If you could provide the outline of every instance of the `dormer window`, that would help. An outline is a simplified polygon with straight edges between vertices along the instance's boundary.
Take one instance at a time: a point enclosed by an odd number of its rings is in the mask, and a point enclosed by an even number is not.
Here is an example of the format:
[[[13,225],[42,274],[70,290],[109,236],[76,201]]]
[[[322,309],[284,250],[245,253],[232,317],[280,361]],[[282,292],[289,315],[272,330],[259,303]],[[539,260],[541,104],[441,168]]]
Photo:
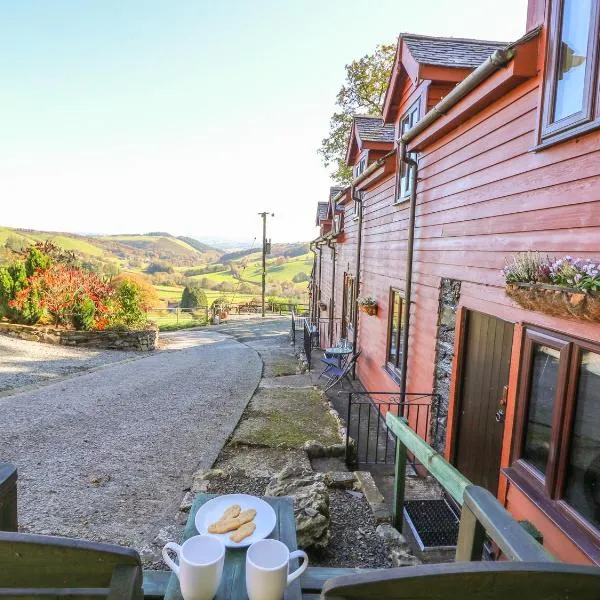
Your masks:
[[[333,231],[334,235],[336,235],[342,232],[343,228],[343,213],[339,213],[341,214],[336,214],[333,219]]]
[[[366,150],[361,153],[359,161],[356,164],[353,169],[353,174],[355,178],[362,174],[366,170],[368,162],[368,151]]]

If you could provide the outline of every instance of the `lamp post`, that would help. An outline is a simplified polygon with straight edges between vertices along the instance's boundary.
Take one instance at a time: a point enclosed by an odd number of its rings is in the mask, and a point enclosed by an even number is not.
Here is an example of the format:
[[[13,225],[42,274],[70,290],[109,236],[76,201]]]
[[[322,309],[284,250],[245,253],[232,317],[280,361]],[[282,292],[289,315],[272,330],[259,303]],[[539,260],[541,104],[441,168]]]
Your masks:
[[[266,254],[270,254],[271,250],[271,241],[267,241],[266,234],[266,222],[268,214],[267,210],[266,212],[257,213],[262,217],[263,223],[262,250],[262,292],[261,296],[262,300],[262,309],[261,311],[263,319],[265,316],[265,300],[266,278]],[[274,213],[271,213],[271,217],[274,217]]]

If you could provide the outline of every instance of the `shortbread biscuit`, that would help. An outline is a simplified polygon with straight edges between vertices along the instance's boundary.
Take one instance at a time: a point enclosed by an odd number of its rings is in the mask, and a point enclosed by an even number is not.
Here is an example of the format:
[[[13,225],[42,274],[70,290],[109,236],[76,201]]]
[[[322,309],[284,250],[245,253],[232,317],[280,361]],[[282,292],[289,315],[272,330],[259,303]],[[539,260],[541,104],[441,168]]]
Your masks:
[[[251,522],[247,522],[240,527],[233,533],[229,537],[230,540],[236,543],[240,542],[251,535],[255,531],[256,527],[255,523]]]
[[[236,504],[234,504],[225,510],[223,514],[220,518],[219,520],[225,520],[238,517],[240,515],[241,509],[240,505]]]
[[[233,519],[220,520],[215,523],[211,524],[208,528],[208,532],[211,533],[223,534],[238,529],[242,524],[238,518],[231,518]]]
[[[240,522],[240,526],[251,521],[255,518],[256,514],[256,510],[254,509],[249,509],[240,513],[237,518],[238,518]]]
[[[219,519],[219,520],[209,526],[208,531],[211,533],[225,533],[233,530],[238,528],[241,523],[235,526],[229,528],[222,531],[217,531],[217,529],[222,529],[225,522],[237,518],[240,513],[241,509],[240,505],[234,504],[226,509],[223,514]]]

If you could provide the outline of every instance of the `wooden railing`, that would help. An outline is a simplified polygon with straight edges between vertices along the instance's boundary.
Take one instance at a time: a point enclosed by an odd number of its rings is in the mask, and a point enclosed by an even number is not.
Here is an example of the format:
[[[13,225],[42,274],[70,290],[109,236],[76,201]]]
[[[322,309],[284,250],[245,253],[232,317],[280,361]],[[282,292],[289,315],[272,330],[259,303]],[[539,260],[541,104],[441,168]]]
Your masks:
[[[9,463],[0,463],[0,531],[17,531],[18,527],[17,512],[17,470],[15,466]]]
[[[397,436],[393,510],[394,527],[402,531],[403,508],[407,459],[408,451],[434,477],[452,498],[462,507],[455,561],[472,561],[481,559],[486,535],[490,537],[500,549],[504,557],[514,561],[539,562],[546,562],[554,560],[546,551],[506,510],[489,491],[474,485],[409,427],[404,418],[388,413],[386,417],[387,427]]]

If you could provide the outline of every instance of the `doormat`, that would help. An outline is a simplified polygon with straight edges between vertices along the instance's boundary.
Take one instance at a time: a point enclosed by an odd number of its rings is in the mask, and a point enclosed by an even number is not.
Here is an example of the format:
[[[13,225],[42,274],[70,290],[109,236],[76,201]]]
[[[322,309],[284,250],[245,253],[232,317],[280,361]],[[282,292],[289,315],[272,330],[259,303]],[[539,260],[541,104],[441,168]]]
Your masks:
[[[445,548],[449,549],[457,546],[459,519],[445,499],[435,500],[413,500],[404,502],[404,517],[414,536],[421,550]]]

